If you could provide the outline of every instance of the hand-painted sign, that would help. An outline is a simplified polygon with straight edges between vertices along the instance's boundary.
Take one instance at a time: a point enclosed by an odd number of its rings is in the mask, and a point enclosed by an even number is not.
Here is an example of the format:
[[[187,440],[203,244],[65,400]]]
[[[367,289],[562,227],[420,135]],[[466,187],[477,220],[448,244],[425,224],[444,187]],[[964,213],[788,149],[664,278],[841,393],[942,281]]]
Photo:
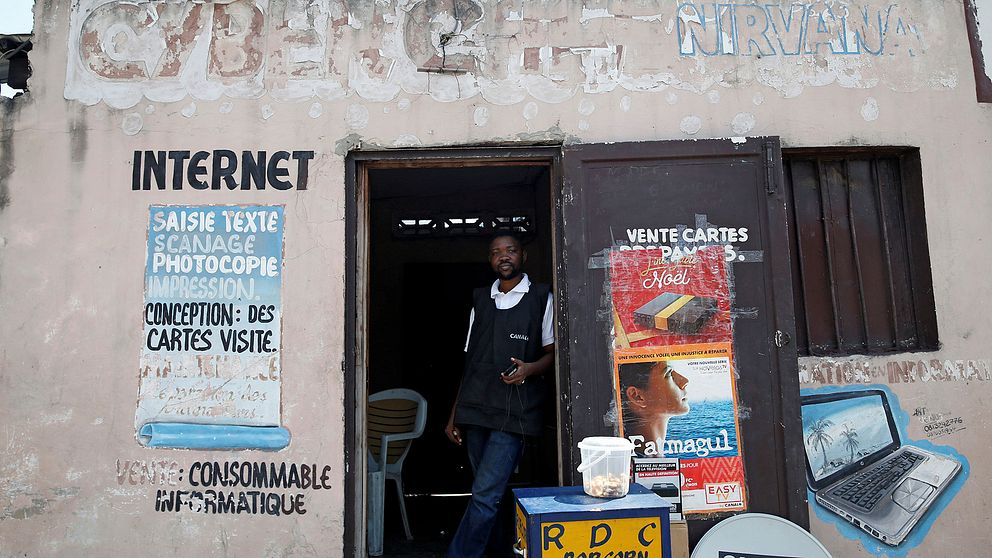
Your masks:
[[[636,517],[604,520],[572,521],[542,523],[540,527],[542,546],[542,557],[551,558],[575,558],[581,556],[592,556],[594,552],[603,557],[612,552],[612,556],[651,556],[660,557],[662,553],[662,533],[659,519],[650,517]]]
[[[135,150],[133,156],[131,187],[132,191],[145,190],[180,190],[187,188],[198,190],[262,190],[268,187],[279,190],[307,190],[309,163],[314,157],[314,151],[244,151],[240,153],[227,149],[216,149],[211,151],[169,150]]]
[[[515,489],[516,505],[516,533],[520,548],[529,558],[671,558],[671,537],[669,505],[650,490],[633,484],[624,498],[595,498],[584,493],[582,486]]]
[[[519,103],[529,98],[548,103],[619,90],[660,93],[672,90],[703,92],[760,82],[792,98],[808,86],[872,87],[887,84],[899,90],[926,86],[953,88],[958,80],[955,67],[947,65],[946,13],[922,1],[856,0],[836,5],[810,0],[771,3],[683,1],[612,2],[592,9],[580,3],[435,2],[384,0],[374,2],[258,0],[189,1],[75,0],[70,11],[65,97],[92,104],[104,101],[116,108],[132,107],[143,99],[172,103],[190,95],[198,99],[270,97],[279,100],[362,98],[380,103],[405,94],[423,94],[442,102],[479,97],[495,105]],[[439,20],[459,31],[450,35],[436,30]],[[784,64],[790,57],[804,63]]]
[[[147,248],[143,329],[136,424],[141,442],[151,446],[199,448],[280,448],[288,444],[288,433],[280,427],[280,348],[283,206],[151,206]]]

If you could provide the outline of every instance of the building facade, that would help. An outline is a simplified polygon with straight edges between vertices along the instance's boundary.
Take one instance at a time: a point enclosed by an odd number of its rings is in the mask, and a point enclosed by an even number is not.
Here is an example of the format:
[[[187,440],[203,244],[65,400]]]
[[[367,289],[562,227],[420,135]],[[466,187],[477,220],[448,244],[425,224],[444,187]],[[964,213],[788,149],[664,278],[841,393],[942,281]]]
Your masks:
[[[672,338],[670,346],[728,343],[739,488],[748,490],[731,511],[767,511],[806,525],[835,556],[983,554],[989,543],[987,405],[992,393],[992,303],[984,300],[990,257],[983,214],[992,206],[992,98],[979,33],[992,5],[922,0],[750,2],[421,0],[417,1],[261,0],[200,1],[38,0],[29,94],[0,103],[0,417],[1,554],[60,555],[137,554],[334,556],[366,553],[369,497],[366,398],[370,392],[409,386],[427,395],[429,420],[406,465],[408,494],[456,493],[466,474],[441,434],[459,374],[467,304],[455,291],[487,283],[482,237],[507,228],[526,237],[532,276],[555,285],[558,341],[547,432],[522,473],[530,484],[577,483],[575,443],[586,436],[619,433],[622,408],[613,367],[623,349],[638,348],[616,294],[624,252],[658,253],[660,266],[705,261],[708,247],[721,247],[716,312],[704,328],[725,322],[727,338]],[[883,538],[883,527],[817,500],[818,481],[869,466],[879,439],[891,450],[907,445],[954,466],[902,503],[904,532]],[[851,405],[827,425],[815,405],[879,396],[882,414],[859,415]],[[686,505],[694,538],[728,511]]]

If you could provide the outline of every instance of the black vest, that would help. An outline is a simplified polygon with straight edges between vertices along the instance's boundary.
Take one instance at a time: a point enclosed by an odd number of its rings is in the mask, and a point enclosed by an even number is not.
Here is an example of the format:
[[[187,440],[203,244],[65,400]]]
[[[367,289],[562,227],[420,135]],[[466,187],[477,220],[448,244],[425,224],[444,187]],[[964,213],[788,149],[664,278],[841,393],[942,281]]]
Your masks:
[[[505,385],[500,378],[500,372],[512,364],[510,356],[530,363],[538,360],[544,353],[542,345],[542,321],[550,290],[549,286],[531,282],[530,288],[515,307],[505,310],[497,309],[491,295],[491,288],[476,288],[473,293],[475,315],[466,355],[466,363],[454,419],[457,424],[472,425],[533,436],[540,435],[543,427],[542,404],[547,388],[546,374],[529,377],[523,385]]]

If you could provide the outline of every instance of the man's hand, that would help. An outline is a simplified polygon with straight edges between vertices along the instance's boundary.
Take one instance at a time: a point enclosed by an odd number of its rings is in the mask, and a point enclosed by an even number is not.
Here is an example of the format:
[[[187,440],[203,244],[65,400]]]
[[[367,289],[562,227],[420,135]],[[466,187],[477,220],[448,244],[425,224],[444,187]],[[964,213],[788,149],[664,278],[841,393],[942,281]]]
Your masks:
[[[456,444],[460,446],[462,444],[462,440],[459,429],[450,419],[445,428],[445,432],[448,438],[451,442]]]
[[[518,385],[523,384],[526,378],[535,373],[535,367],[534,363],[527,363],[519,359],[511,357],[511,360],[516,367],[516,369],[511,375],[502,375],[501,380],[508,385]]]
[[[507,376],[501,376],[501,380],[508,385],[522,385],[529,376],[542,374],[553,365],[554,359],[554,344],[550,344],[543,347],[544,353],[539,359],[533,362],[526,362],[511,356],[511,360],[516,367],[516,371],[512,374]]]

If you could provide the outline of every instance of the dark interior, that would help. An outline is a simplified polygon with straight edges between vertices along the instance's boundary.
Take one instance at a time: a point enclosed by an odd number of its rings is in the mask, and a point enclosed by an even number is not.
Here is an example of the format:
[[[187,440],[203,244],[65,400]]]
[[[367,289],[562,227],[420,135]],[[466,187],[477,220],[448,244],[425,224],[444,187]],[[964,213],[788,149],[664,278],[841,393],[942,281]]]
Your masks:
[[[522,237],[528,256],[524,269],[534,282],[553,283],[553,265],[549,166],[545,164],[369,169],[370,198],[369,360],[368,393],[399,387],[416,390],[428,400],[428,419],[424,434],[413,443],[403,469],[407,511],[415,542],[405,541],[393,484],[385,487],[385,556],[435,555],[443,552],[465,509],[472,478],[465,450],[449,442],[443,432],[462,371],[472,289],[490,286],[495,277],[486,259],[487,244],[496,226],[511,227]],[[510,487],[558,485],[557,431],[553,399],[549,400],[543,439],[529,441]],[[512,530],[512,513],[507,513],[501,526],[507,537]]]

